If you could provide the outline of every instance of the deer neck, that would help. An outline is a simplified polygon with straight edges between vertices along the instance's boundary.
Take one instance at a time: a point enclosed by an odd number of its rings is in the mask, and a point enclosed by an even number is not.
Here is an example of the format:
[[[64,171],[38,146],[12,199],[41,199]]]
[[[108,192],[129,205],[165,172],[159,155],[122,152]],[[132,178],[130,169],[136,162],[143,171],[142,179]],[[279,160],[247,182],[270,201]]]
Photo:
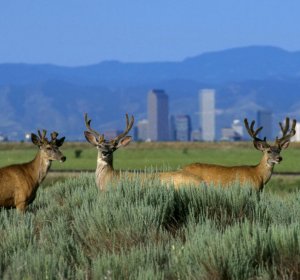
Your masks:
[[[42,182],[44,180],[51,165],[51,162],[41,150],[37,153],[37,154],[33,161],[30,163],[31,167],[31,176],[33,181],[34,186],[38,187]]]
[[[96,178],[97,186],[101,189],[99,190],[104,190],[109,182],[110,182],[114,174],[113,161],[113,154],[111,154],[105,157],[103,157],[101,152],[99,149],[98,154],[97,163],[96,174]]]
[[[265,154],[264,154],[259,164],[256,166],[257,172],[261,178],[264,185],[269,181],[273,172],[274,164],[275,163],[268,163],[268,156]]]

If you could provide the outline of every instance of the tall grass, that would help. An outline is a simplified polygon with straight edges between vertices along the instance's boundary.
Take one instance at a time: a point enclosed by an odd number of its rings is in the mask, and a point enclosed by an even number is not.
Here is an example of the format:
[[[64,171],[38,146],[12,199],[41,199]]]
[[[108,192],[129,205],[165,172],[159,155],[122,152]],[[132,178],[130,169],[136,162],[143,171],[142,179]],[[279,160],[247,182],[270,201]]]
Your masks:
[[[227,190],[202,186],[197,188],[187,187],[177,190],[163,186],[155,180],[142,183],[137,177],[134,181],[123,180],[105,192],[99,192],[96,187],[93,176],[83,174],[78,178],[70,179],[62,183],[57,183],[52,187],[39,190],[37,198],[25,215],[19,214],[14,210],[0,210],[0,279],[7,279],[300,279],[300,192],[288,194],[283,198],[270,193],[257,193],[246,187],[235,186]]]

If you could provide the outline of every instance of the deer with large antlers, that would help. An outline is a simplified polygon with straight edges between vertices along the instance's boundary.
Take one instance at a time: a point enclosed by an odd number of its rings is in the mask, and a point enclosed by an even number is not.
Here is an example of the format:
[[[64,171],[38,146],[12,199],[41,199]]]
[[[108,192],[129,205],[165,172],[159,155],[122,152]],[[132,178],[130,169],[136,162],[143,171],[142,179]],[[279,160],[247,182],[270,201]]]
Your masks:
[[[39,186],[45,178],[53,160],[58,160],[63,163],[67,158],[60,152],[59,147],[63,144],[65,137],[58,139],[58,132],[52,132],[50,141],[46,137],[46,130],[41,131],[43,132],[38,131],[38,136],[32,133],[31,136],[32,143],[37,146],[39,150],[34,159],[29,162],[21,164],[16,164],[1,168],[0,171],[0,207],[9,208],[17,208],[19,211],[24,212],[29,204],[33,202],[35,198],[37,190]]]
[[[279,123],[282,133],[282,137],[277,137],[274,145],[268,144],[265,136],[263,140],[257,137],[258,133],[264,128],[260,126],[258,129],[254,130],[255,121],[252,121],[250,127],[247,119],[244,120],[245,126],[249,134],[253,140],[254,147],[258,150],[264,152],[261,161],[256,166],[233,166],[229,167],[225,166],[211,164],[197,163],[190,164],[184,167],[183,170],[200,177],[207,184],[221,185],[223,187],[227,187],[236,182],[242,184],[249,184],[257,190],[262,190],[270,179],[273,171],[274,165],[279,163],[283,160],[280,154],[281,150],[287,148],[290,142],[291,137],[295,135],[296,120],[293,120],[291,129],[289,129],[290,125],[290,120],[286,117],[285,126]]]
[[[130,120],[130,122],[127,113],[126,116],[126,127],[124,131],[113,139],[106,140],[103,134],[102,135],[95,130],[91,128],[90,123],[92,122],[88,118],[87,114],[85,114],[85,123],[87,130],[83,132],[87,141],[98,149],[98,154],[96,172],[96,184],[100,190],[105,190],[108,184],[114,180],[119,180],[121,172],[114,169],[113,164],[113,154],[118,148],[127,146],[131,141],[131,136],[127,136],[134,123],[133,115]],[[201,181],[197,176],[181,170],[182,171],[166,172],[158,172],[154,174],[141,173],[140,175],[142,179],[153,178],[158,178],[162,183],[172,184],[176,187],[184,184],[187,185],[198,185]],[[127,173],[129,176],[133,174]]]

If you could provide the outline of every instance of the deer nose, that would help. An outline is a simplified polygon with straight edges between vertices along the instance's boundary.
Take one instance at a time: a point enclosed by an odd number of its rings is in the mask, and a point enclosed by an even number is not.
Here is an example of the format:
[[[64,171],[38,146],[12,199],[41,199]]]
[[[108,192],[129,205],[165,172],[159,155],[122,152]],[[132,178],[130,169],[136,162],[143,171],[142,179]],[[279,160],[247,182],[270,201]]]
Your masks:
[[[60,161],[63,162],[67,159],[66,158],[64,155],[63,157],[61,157]]]
[[[278,162],[281,162],[283,158],[280,156],[277,157]]]

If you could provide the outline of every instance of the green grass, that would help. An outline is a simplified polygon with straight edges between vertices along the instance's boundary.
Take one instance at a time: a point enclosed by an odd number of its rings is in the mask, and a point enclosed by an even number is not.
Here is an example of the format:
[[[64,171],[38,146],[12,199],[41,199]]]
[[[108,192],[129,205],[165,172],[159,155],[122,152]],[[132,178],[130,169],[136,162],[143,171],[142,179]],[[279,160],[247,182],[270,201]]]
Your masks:
[[[267,192],[271,192],[276,193],[280,195],[284,195],[288,193],[292,193],[298,191],[300,191],[300,180],[299,176],[283,176],[279,175],[274,176],[274,174],[271,179],[265,187],[265,191]]]
[[[300,279],[300,191],[282,197],[266,192],[259,194],[246,187],[234,186],[227,190],[202,187],[176,190],[162,186],[156,181],[147,182],[142,186],[138,178],[132,182],[122,181],[105,192],[99,192],[96,187],[93,175],[81,175],[80,177],[57,183],[50,188],[43,188],[38,191],[37,198],[24,215],[18,213],[14,210],[0,210],[0,279],[7,279],[237,279]]]
[[[117,169],[128,169],[126,170],[141,169],[151,167],[176,169],[184,165],[195,162],[200,162],[213,163],[225,165],[253,165],[259,163],[262,154],[254,148],[251,143],[149,143],[132,143],[127,147],[116,151],[114,155],[114,167]],[[51,169],[64,170],[72,169],[81,170],[94,170],[96,166],[97,150],[87,143],[66,143],[61,149],[67,157],[67,161],[63,163],[54,163]],[[34,156],[37,150],[32,144],[27,143],[23,144],[4,144],[0,145],[0,167],[15,163],[30,161]],[[300,172],[300,164],[298,164],[300,157],[300,145],[292,143],[288,149],[282,152],[283,162],[275,167],[275,172]],[[75,150],[81,149],[82,153],[80,158],[75,158]]]

